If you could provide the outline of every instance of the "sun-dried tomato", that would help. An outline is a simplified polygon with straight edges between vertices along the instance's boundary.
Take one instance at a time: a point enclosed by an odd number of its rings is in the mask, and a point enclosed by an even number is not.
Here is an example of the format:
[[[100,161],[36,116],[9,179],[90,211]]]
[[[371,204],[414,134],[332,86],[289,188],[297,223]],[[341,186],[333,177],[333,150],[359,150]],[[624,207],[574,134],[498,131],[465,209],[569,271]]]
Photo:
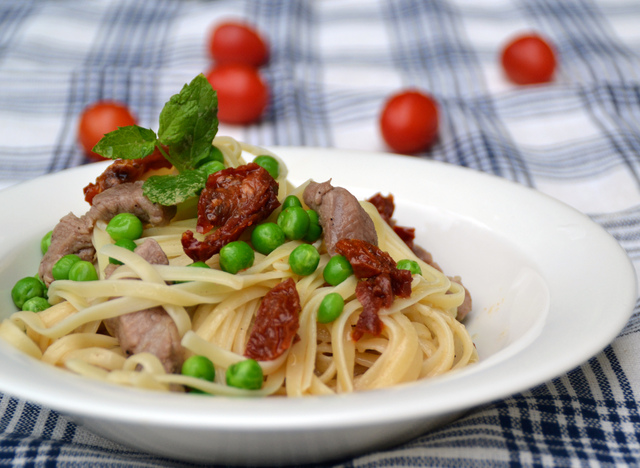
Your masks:
[[[195,261],[205,261],[218,252],[225,245],[238,239],[245,229],[266,219],[280,204],[277,198],[279,185],[265,169],[254,163],[234,168],[229,168],[210,175],[206,186],[199,197],[197,231],[205,234],[214,228],[218,228],[201,242],[196,239],[191,231],[186,231],[181,238],[184,252]]]
[[[412,276],[410,271],[398,269],[396,263],[390,255],[376,246],[358,239],[341,239],[336,245],[336,251],[347,258],[350,263],[357,278],[364,279],[356,287],[356,294],[363,307],[363,311],[359,318],[352,336],[355,340],[359,339],[365,331],[378,336],[382,329],[382,323],[377,315],[380,308],[388,308],[393,302],[394,296],[403,297],[409,297],[411,293]]]
[[[110,165],[105,170],[101,175],[97,177],[96,182],[88,184],[83,190],[85,196],[85,200],[90,204],[96,195],[112,187],[124,183],[138,181],[148,171],[171,167],[171,163],[166,160],[157,148],[152,154],[141,159],[129,160],[116,160]]]
[[[384,221],[391,225],[393,213],[395,209],[394,199],[392,194],[390,194],[386,197],[382,196],[381,192],[376,194],[367,200],[368,201],[373,204]]]
[[[356,341],[360,339],[364,333],[369,333],[377,337],[382,331],[384,325],[378,315],[380,309],[390,307],[393,302],[393,294],[390,276],[385,273],[373,277],[359,282],[356,287],[356,297],[363,306],[363,310],[360,314],[354,330],[351,337]]]
[[[395,268],[395,262],[389,254],[383,251],[373,244],[357,239],[341,239],[336,244],[336,252],[346,257],[349,261],[357,278],[369,278],[377,275],[383,272],[388,272]]]
[[[393,228],[394,232],[401,238],[410,249],[413,249],[414,245],[415,233],[415,228],[412,228],[394,225]]]
[[[412,279],[411,274],[408,270],[398,270],[396,263],[390,255],[378,247],[367,242],[357,239],[341,239],[336,245],[336,251],[348,259],[353,269],[355,276],[360,279],[365,278],[371,278],[384,273],[389,274],[391,279],[394,294],[401,297],[406,297],[410,296]]]
[[[405,243],[408,247],[412,249],[414,248],[415,228],[398,226],[393,218],[393,214],[395,210],[395,205],[392,193],[385,197],[378,193],[367,200],[373,204],[383,220],[392,227],[394,231]]]
[[[253,327],[248,340],[244,356],[260,361],[264,361],[276,359],[288,350],[296,336],[299,326],[299,315],[301,311],[300,299],[293,279],[289,278],[271,289],[263,298],[256,315]]]

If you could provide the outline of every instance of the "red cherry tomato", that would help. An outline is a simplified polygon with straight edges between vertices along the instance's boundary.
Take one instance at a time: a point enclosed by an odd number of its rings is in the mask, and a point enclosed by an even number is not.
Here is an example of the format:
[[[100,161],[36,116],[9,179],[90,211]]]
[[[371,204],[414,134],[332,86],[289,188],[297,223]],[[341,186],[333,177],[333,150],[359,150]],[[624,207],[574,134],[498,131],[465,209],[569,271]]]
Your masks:
[[[533,84],[550,82],[556,67],[556,59],[554,51],[550,45],[544,39],[537,35],[533,34],[520,36],[512,40],[503,50],[501,59],[503,68],[510,80],[517,84]]]
[[[256,30],[246,24],[235,22],[229,22],[218,25],[214,30],[209,43],[209,50],[211,55],[218,65],[233,63],[239,63],[257,67],[265,64],[268,60],[268,48],[266,42]]]
[[[81,114],[78,131],[78,139],[86,154],[89,158],[97,161],[106,159],[101,156],[93,152],[92,149],[105,134],[115,130],[119,127],[129,126],[136,124],[136,119],[131,113],[125,105],[111,101],[99,101],[87,107]]]
[[[434,99],[430,96],[417,91],[405,91],[394,95],[385,103],[380,119],[380,127],[384,140],[395,152],[408,154],[412,154],[427,150],[436,139],[438,131],[438,108]]]
[[[216,66],[208,73],[207,78],[213,89],[217,91],[218,101],[218,118],[221,122],[233,124],[247,124],[257,121],[262,115],[268,103],[268,90],[267,86],[256,69],[246,65],[234,64]]]

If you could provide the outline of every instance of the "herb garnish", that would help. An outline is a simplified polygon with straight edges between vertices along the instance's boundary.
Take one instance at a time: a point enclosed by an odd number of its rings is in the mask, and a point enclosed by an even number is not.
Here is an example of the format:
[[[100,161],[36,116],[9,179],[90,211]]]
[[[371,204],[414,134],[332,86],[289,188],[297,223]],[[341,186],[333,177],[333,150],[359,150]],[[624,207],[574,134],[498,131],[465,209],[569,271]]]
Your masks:
[[[176,175],[151,176],[143,185],[143,193],[151,201],[165,206],[174,205],[193,197],[205,186],[207,177],[205,173],[196,169],[207,161],[213,151],[212,141],[218,131],[217,106],[217,95],[204,75],[200,74],[167,102],[160,113],[158,135],[153,130],[134,125],[120,128],[105,135],[92,150],[96,153],[108,159],[140,159],[153,153],[156,148],[180,173]]]

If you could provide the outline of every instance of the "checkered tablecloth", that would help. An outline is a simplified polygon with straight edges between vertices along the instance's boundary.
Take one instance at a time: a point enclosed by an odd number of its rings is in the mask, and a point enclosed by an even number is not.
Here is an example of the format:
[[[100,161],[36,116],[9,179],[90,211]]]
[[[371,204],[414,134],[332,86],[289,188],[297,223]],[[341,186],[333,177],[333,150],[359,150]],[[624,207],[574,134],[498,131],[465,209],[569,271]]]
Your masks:
[[[115,0],[0,0],[0,188],[86,162],[76,142],[77,117],[86,105],[104,97],[128,103],[142,126],[155,128],[160,109],[169,96],[211,65],[205,46],[211,27],[222,19],[241,18],[253,24],[269,38],[272,60],[261,70],[271,89],[271,102],[262,123],[246,127],[221,126],[219,132],[258,145],[298,145],[386,151],[377,123],[382,103],[393,91],[414,86],[432,93],[442,110],[439,140],[429,153],[422,156],[472,168],[529,185],[586,213],[619,241],[636,266],[640,266],[640,2],[633,0],[286,0],[275,1]],[[344,466],[640,466],[640,318],[639,308],[614,342],[584,365],[526,392],[474,410],[461,419],[393,449],[355,458]],[[91,463],[107,466],[184,466],[180,463],[139,453],[96,436],[50,409],[0,394],[0,466],[78,466]],[[537,31],[550,39],[557,49],[560,67],[551,85],[524,87],[512,84],[504,78],[497,55],[507,39],[522,31]]]

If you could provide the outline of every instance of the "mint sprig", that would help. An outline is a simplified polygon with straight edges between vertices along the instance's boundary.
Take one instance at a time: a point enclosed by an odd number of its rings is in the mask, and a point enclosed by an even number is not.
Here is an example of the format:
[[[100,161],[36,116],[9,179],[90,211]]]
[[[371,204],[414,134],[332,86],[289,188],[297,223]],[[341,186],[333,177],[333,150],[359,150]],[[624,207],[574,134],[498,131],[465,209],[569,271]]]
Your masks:
[[[212,151],[212,141],[218,131],[217,106],[217,95],[204,75],[200,74],[167,102],[160,113],[158,135],[152,130],[137,126],[121,127],[105,135],[92,150],[96,153],[108,159],[140,159],[153,153],[156,146],[167,160],[180,172],[176,175],[154,176],[145,181],[143,188],[144,194],[153,202],[167,206],[177,204],[197,194],[206,185],[206,175],[195,169],[209,158]],[[169,150],[164,152],[163,146]]]
[[[134,125],[133,126],[121,127],[116,130],[106,134],[94,147],[93,151],[104,157],[111,159],[139,159],[153,153],[157,139],[155,131]]]
[[[211,150],[211,143],[217,132],[218,127],[217,110],[217,95],[207,80],[203,75],[199,75],[189,85],[185,85],[180,93],[171,97],[164,107],[160,115],[158,136],[161,143],[169,147],[169,153],[168,158],[178,170],[193,169],[208,156]]]

